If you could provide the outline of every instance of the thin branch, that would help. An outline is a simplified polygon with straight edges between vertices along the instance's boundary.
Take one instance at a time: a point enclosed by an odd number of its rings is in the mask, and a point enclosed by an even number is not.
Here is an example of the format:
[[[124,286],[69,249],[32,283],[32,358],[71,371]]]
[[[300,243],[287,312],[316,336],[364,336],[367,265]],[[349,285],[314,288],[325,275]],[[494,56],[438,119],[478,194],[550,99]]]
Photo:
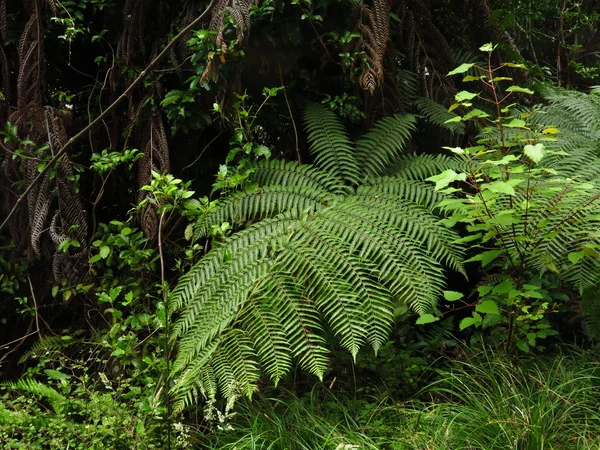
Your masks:
[[[285,87],[282,74],[281,65],[279,65],[279,70],[281,86],[283,87],[284,98],[287,106],[294,131],[296,153],[299,166],[302,164],[301,155],[299,147],[299,141],[298,132],[296,124],[288,98],[287,93],[287,87]]]
[[[177,34],[149,64],[138,76],[132,83],[114,102],[90,123],[74,136],[68,140],[65,144],[46,165],[43,169],[16,200],[15,204],[4,220],[0,225],[0,231],[5,228],[9,221],[25,198],[38,183],[43,179],[53,166],[66,152],[66,150],[83,137],[97,125],[103,121],[105,117],[115,109],[122,101],[126,99],[133,90],[143,81],[146,76],[163,57],[168,54],[172,47],[192,29],[206,18],[216,2],[216,0],[212,0],[203,13]]]
[[[170,350],[169,346],[170,324],[167,294],[165,276],[165,265],[163,249],[162,234],[162,229],[164,225],[164,220],[166,209],[163,209],[158,225],[158,244],[160,263],[161,289],[162,294],[165,318],[165,353],[166,377],[165,401],[167,408],[167,435],[168,449],[171,449],[171,433],[172,405],[170,399],[169,389],[170,373]]]
[[[41,339],[43,337],[40,326],[39,321],[38,307],[34,291],[30,277],[29,276],[27,277],[33,302],[34,306],[35,317],[36,331],[39,335]]]

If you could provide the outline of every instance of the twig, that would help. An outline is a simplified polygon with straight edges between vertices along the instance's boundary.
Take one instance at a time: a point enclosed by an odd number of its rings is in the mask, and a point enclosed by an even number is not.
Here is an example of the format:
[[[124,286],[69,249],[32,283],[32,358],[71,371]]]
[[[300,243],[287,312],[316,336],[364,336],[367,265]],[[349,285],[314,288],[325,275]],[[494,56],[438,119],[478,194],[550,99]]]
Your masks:
[[[286,104],[287,105],[294,131],[295,139],[295,143],[296,153],[299,166],[302,164],[300,151],[299,146],[299,140],[297,127],[295,122],[290,103],[289,102],[287,94],[287,89],[284,85],[281,67],[279,63],[279,70],[281,86],[283,87],[283,91]]]
[[[29,276],[27,277],[33,302],[34,304],[35,317],[36,331],[39,335],[41,339],[43,337],[40,326],[39,322],[39,318],[38,311],[37,303],[32,284],[30,277]]]
[[[172,409],[169,392],[170,368],[170,360],[169,341],[170,329],[167,293],[165,287],[165,269],[162,239],[162,231],[166,209],[163,210],[160,216],[158,227],[158,245],[160,264],[161,290],[162,294],[165,318],[165,355],[166,375],[165,380],[166,384],[165,395],[165,401],[167,408],[167,448],[171,450],[171,431]]]
[[[49,171],[53,165],[65,154],[66,150],[90,131],[98,124],[124,100],[128,97],[131,92],[138,86],[152,69],[170,50],[178,41],[200,22],[206,18],[216,2],[216,0],[211,0],[211,2],[202,14],[193,21],[175,36],[163,49],[138,76],[132,83],[113,103],[78,133],[67,141],[64,146],[60,149],[17,199],[13,207],[0,225],[0,232],[6,226],[24,199]]]
[[[30,332],[19,338],[4,344],[0,346],[0,348],[4,348],[18,342],[20,342],[29,337],[34,335],[38,333],[37,329],[36,331]]]
[[[182,170],[185,170],[191,168],[202,156],[212,143],[224,133],[224,131],[221,131],[208,143],[200,153],[198,157],[190,164],[184,167]]]

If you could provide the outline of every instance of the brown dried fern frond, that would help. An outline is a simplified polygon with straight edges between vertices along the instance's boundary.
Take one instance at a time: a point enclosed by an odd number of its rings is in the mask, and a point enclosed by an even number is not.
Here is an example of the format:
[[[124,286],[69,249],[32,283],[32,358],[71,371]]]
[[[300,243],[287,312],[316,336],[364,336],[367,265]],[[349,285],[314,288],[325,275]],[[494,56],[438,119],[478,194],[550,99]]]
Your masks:
[[[420,85],[421,95],[443,102],[448,97],[456,91],[453,80],[445,76],[453,65],[451,49],[447,41],[439,29],[435,24],[430,9],[423,0],[394,0],[392,11],[400,21],[394,31],[392,37],[395,47],[404,51],[405,57],[403,63],[405,67],[417,74]]]
[[[8,24],[8,17],[7,0],[0,0],[0,36],[5,40],[7,36]]]
[[[11,83],[11,73],[7,56],[2,46],[0,44],[0,73],[1,81],[0,86],[2,86],[2,93],[4,98],[0,102],[0,123],[5,123],[8,117],[10,105],[13,103],[13,95]]]
[[[391,7],[390,0],[374,0],[373,7],[367,6],[363,0],[359,1],[353,5],[351,14],[350,31],[360,34],[359,38],[350,42],[345,48],[345,52],[352,53],[359,53],[364,52],[366,56],[364,60],[358,80],[360,87],[374,95],[375,90],[382,85],[384,78],[384,58],[388,44],[390,21],[389,15]],[[350,73],[354,72],[355,67],[351,64]]]
[[[241,44],[244,40],[247,33],[250,29],[251,22],[250,15],[251,6],[257,4],[259,0],[218,0],[213,9],[209,29],[216,33],[212,37],[213,41],[218,49],[225,55],[227,54],[229,47],[224,37],[224,33],[226,28],[225,18],[229,15],[234,19],[236,30],[236,40],[237,44]],[[216,82],[220,60],[210,56],[206,68],[201,77],[201,81],[208,79]]]
[[[45,62],[43,52],[43,34],[42,23],[39,14],[34,11],[30,16],[19,41],[18,46],[19,68],[17,83],[17,105],[20,110],[30,105],[36,105],[41,106],[42,100],[42,94],[45,82],[44,73],[44,68]]]
[[[157,206],[155,200],[150,192],[141,189],[142,187],[150,184],[152,180],[152,172],[164,174],[170,172],[170,163],[168,143],[166,132],[161,116],[157,114],[152,114],[148,112],[149,116],[146,121],[147,124],[142,136],[142,147],[144,156],[138,161],[138,185],[140,189],[138,193],[138,204],[146,200],[138,215],[141,227],[145,234],[150,240],[156,237],[158,229],[158,223]]]
[[[127,66],[131,65],[135,55],[145,57],[146,48],[144,38],[146,18],[146,14],[149,8],[148,0],[127,0],[124,5],[123,10],[123,32],[117,45],[116,57],[123,64]]]
[[[488,0],[466,0],[465,4],[466,8],[470,11],[474,18],[479,19],[474,21],[474,23],[478,23],[483,25],[490,36],[492,41],[497,43],[500,42],[506,43],[516,55],[520,55],[520,51],[517,46],[514,39],[506,29],[497,27],[491,25],[491,17],[493,10]]]

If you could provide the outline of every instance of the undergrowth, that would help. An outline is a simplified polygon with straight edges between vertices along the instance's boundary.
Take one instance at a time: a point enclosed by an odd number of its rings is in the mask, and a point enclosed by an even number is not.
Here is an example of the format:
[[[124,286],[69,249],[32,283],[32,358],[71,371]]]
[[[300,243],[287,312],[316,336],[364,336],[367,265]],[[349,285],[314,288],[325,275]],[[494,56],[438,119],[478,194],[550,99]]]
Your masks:
[[[372,398],[342,398],[322,386],[299,398],[289,392],[243,405],[235,416],[206,436],[203,449],[266,449],[270,450],[309,449],[469,450],[486,449],[542,450],[547,449],[597,449],[600,445],[600,417],[597,406],[600,399],[600,374],[596,352],[583,352],[569,348],[560,350],[559,356],[545,359],[522,359],[517,362],[504,355],[487,352],[479,353],[459,361],[447,361],[443,369],[437,369],[437,379],[424,388],[417,397],[422,400],[396,404],[390,399],[379,400]]]

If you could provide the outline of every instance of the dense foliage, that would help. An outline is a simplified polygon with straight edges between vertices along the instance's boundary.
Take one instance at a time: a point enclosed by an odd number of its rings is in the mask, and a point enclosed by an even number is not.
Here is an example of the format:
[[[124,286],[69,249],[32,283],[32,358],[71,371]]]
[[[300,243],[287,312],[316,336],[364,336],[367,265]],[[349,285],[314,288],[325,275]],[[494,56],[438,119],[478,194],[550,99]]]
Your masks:
[[[0,1],[0,316],[0,443],[5,448],[161,448],[484,449],[597,448],[600,432],[595,405],[599,391],[596,342],[600,335],[600,106],[599,13],[594,1],[429,0],[36,0]]]

